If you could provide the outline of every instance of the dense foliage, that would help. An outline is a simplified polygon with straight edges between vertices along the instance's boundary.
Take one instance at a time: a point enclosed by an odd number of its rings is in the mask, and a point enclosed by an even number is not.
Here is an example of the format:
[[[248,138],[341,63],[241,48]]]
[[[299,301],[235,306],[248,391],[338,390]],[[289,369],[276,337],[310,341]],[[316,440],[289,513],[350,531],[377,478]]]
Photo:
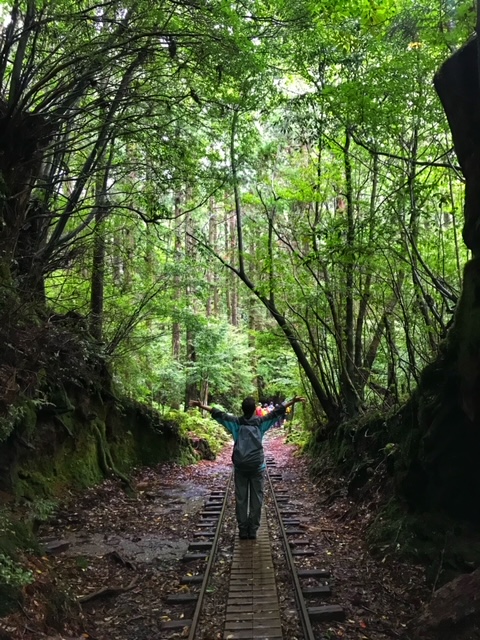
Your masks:
[[[0,121],[1,221],[1,294],[12,325],[43,308],[42,323],[54,314],[74,313],[87,320],[89,330],[126,393],[164,408],[181,406],[198,394],[234,408],[247,392],[263,400],[285,396],[303,383],[319,420],[333,425],[373,407],[396,407],[418,383],[421,370],[434,356],[451,320],[461,286],[461,271],[467,255],[460,238],[462,183],[441,106],[433,91],[432,76],[439,64],[467,36],[475,21],[468,4],[402,2],[294,3],[251,1],[237,4],[174,2],[124,4],[117,0],[98,3],[1,2],[3,24],[0,63],[2,90]],[[12,377],[21,366],[8,352],[1,367],[5,411],[12,402]],[[28,383],[20,375],[18,392]]]

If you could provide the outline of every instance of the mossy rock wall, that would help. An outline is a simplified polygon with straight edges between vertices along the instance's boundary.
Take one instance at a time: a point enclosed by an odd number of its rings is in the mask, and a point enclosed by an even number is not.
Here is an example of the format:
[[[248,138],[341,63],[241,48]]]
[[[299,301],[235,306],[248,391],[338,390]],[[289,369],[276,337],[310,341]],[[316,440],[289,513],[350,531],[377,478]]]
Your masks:
[[[125,400],[120,411],[112,411],[106,418],[107,433],[115,461],[119,468],[126,470],[137,463],[151,466],[163,461],[174,460],[182,462],[192,462],[195,458],[190,444],[186,438],[180,435],[179,427],[175,422],[165,419],[156,411],[146,406],[131,400]]]
[[[187,460],[191,454],[191,448],[174,423],[165,422],[156,411],[127,399],[118,400],[109,393],[105,398],[99,390],[74,387],[69,389],[59,388],[53,390],[48,401],[37,408],[34,403],[26,401],[15,429],[9,439],[0,445],[0,491],[19,499],[31,500],[59,496],[69,489],[78,489],[96,484],[106,476],[100,449],[99,432],[103,435],[117,469],[126,474],[135,465],[152,465],[165,460]]]

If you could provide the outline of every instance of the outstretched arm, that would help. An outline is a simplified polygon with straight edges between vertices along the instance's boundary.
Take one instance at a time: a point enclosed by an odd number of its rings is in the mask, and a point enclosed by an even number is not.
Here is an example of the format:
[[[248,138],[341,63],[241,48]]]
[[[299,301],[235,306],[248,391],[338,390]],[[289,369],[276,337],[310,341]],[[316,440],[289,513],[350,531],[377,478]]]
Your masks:
[[[304,397],[296,396],[292,400],[283,403],[271,412],[272,413],[267,414],[260,419],[262,426],[262,433],[264,433],[270,428],[281,418],[285,415],[285,412],[288,407],[293,406],[297,402],[305,402],[306,399]]]
[[[202,404],[199,400],[191,400],[188,405],[192,407],[197,407],[210,413],[213,419],[223,426],[233,435],[234,439],[236,439],[238,434],[238,423],[235,417],[232,415],[210,406]]]
[[[293,405],[298,402],[305,402],[307,398],[299,396],[295,396],[294,398],[285,404],[283,406],[286,408]]]
[[[196,400],[190,400],[189,405],[191,407],[197,407],[210,413],[212,412],[213,408],[213,407],[206,405],[202,404],[200,401]]]

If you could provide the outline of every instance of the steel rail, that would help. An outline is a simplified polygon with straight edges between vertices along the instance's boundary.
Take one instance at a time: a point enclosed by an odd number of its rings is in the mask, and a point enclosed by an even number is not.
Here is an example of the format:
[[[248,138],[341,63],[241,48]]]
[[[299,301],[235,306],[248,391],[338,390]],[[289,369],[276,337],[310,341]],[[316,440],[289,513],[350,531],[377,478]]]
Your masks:
[[[280,528],[283,546],[288,565],[292,578],[294,586],[294,593],[297,606],[300,614],[301,622],[304,634],[305,640],[316,640],[311,625],[310,619],[297,572],[293,555],[289,543],[285,527],[280,513],[280,509],[277,501],[272,480],[271,480],[267,464],[266,474],[272,497],[275,511]]]
[[[225,494],[213,541],[204,574],[204,578],[198,596],[194,613],[189,631],[188,640],[195,640],[195,637],[203,607],[203,602],[208,585],[210,576],[212,570],[224,519],[233,477],[233,471],[232,471],[227,481]]]

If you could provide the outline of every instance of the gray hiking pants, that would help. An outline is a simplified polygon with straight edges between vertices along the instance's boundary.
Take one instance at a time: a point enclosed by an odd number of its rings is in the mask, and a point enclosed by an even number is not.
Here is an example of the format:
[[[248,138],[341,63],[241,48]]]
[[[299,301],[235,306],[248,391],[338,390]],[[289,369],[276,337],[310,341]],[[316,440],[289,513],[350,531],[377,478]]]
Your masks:
[[[246,475],[235,469],[234,476],[235,484],[236,516],[240,534],[252,535],[256,533],[259,527],[264,493],[264,469],[252,474]]]

